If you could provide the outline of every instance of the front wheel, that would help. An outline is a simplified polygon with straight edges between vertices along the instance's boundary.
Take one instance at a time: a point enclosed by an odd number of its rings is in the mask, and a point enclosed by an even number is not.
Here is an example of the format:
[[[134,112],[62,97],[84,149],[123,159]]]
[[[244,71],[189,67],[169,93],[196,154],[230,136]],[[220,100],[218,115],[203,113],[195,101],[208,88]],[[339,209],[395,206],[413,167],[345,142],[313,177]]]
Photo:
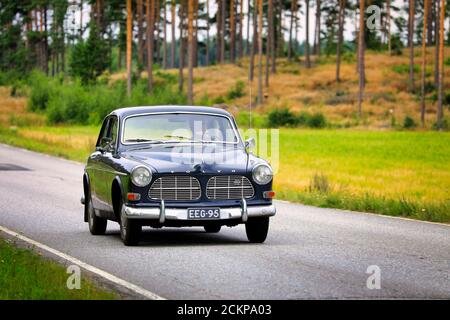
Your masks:
[[[107,219],[102,218],[95,215],[95,210],[94,210],[91,197],[88,194],[85,204],[87,212],[89,229],[92,235],[102,235],[105,233],[107,226]]]
[[[122,206],[120,222],[120,230],[121,238],[123,242],[126,246],[135,246],[139,243],[142,230],[142,226],[139,222],[132,219],[127,218],[124,213],[124,206]]]
[[[246,228],[246,232],[248,240],[253,243],[263,243],[266,239],[268,233],[269,227],[269,217],[262,217],[260,218],[252,218],[248,220],[245,226]]]

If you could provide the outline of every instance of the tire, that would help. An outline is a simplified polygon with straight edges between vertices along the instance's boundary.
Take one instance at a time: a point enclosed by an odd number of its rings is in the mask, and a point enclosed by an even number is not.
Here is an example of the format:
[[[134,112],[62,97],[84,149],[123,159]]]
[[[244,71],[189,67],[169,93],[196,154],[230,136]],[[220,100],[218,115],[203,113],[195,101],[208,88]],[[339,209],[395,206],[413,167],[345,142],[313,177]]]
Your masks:
[[[125,246],[135,246],[139,243],[142,230],[142,227],[139,221],[127,218],[124,213],[124,206],[122,205],[120,221],[120,232],[121,238]]]
[[[207,233],[216,233],[220,232],[221,228],[221,226],[219,225],[205,225],[204,228]]]
[[[102,235],[105,233],[107,226],[107,219],[95,216],[95,212],[90,195],[89,194],[86,198],[85,203],[85,209],[87,213],[88,222],[90,233],[93,235]]]
[[[246,232],[249,242],[254,243],[263,243],[266,239],[268,233],[269,227],[269,217],[263,217],[261,218],[253,218],[248,220],[245,226],[246,228]]]

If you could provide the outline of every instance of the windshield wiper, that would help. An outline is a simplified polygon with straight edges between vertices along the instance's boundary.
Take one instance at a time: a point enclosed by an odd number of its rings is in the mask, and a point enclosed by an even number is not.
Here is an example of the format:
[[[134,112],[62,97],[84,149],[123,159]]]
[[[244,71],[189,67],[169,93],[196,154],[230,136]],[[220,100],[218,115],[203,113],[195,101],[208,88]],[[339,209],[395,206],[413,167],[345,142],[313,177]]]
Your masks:
[[[165,141],[159,140],[145,139],[141,138],[137,138],[135,139],[128,139],[124,141],[127,142],[140,142],[157,143],[162,143]]]
[[[184,136],[171,135],[167,135],[163,137],[166,138],[176,138],[182,140],[184,140],[188,142],[201,143],[218,143],[214,141],[209,141],[194,139],[189,138]]]

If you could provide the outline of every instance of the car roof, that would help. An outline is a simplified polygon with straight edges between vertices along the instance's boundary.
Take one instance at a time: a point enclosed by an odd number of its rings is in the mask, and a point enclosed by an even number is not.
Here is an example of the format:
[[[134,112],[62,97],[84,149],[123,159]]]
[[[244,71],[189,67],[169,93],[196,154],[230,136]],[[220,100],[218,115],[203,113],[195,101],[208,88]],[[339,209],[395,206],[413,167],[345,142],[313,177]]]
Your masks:
[[[118,116],[122,118],[129,116],[134,115],[145,113],[159,113],[163,112],[174,113],[181,113],[186,112],[193,113],[191,112],[200,113],[205,113],[221,115],[232,117],[230,113],[223,109],[213,107],[197,106],[188,106],[166,105],[162,105],[160,106],[148,106],[130,107],[117,109],[111,112],[111,116],[113,114]]]

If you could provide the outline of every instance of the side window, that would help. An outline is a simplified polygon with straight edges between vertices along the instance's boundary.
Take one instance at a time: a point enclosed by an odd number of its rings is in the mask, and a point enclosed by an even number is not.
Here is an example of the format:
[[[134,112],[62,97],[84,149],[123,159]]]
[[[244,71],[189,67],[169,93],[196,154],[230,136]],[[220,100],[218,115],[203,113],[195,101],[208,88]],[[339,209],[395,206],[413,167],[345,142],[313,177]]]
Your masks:
[[[117,141],[118,123],[117,117],[114,116],[110,118],[110,119],[108,127],[108,137],[111,138],[111,142],[110,145],[112,146],[116,146]]]
[[[107,135],[109,118],[106,118],[103,122],[98,139],[96,145],[96,147],[102,146],[102,138],[106,137]]]

